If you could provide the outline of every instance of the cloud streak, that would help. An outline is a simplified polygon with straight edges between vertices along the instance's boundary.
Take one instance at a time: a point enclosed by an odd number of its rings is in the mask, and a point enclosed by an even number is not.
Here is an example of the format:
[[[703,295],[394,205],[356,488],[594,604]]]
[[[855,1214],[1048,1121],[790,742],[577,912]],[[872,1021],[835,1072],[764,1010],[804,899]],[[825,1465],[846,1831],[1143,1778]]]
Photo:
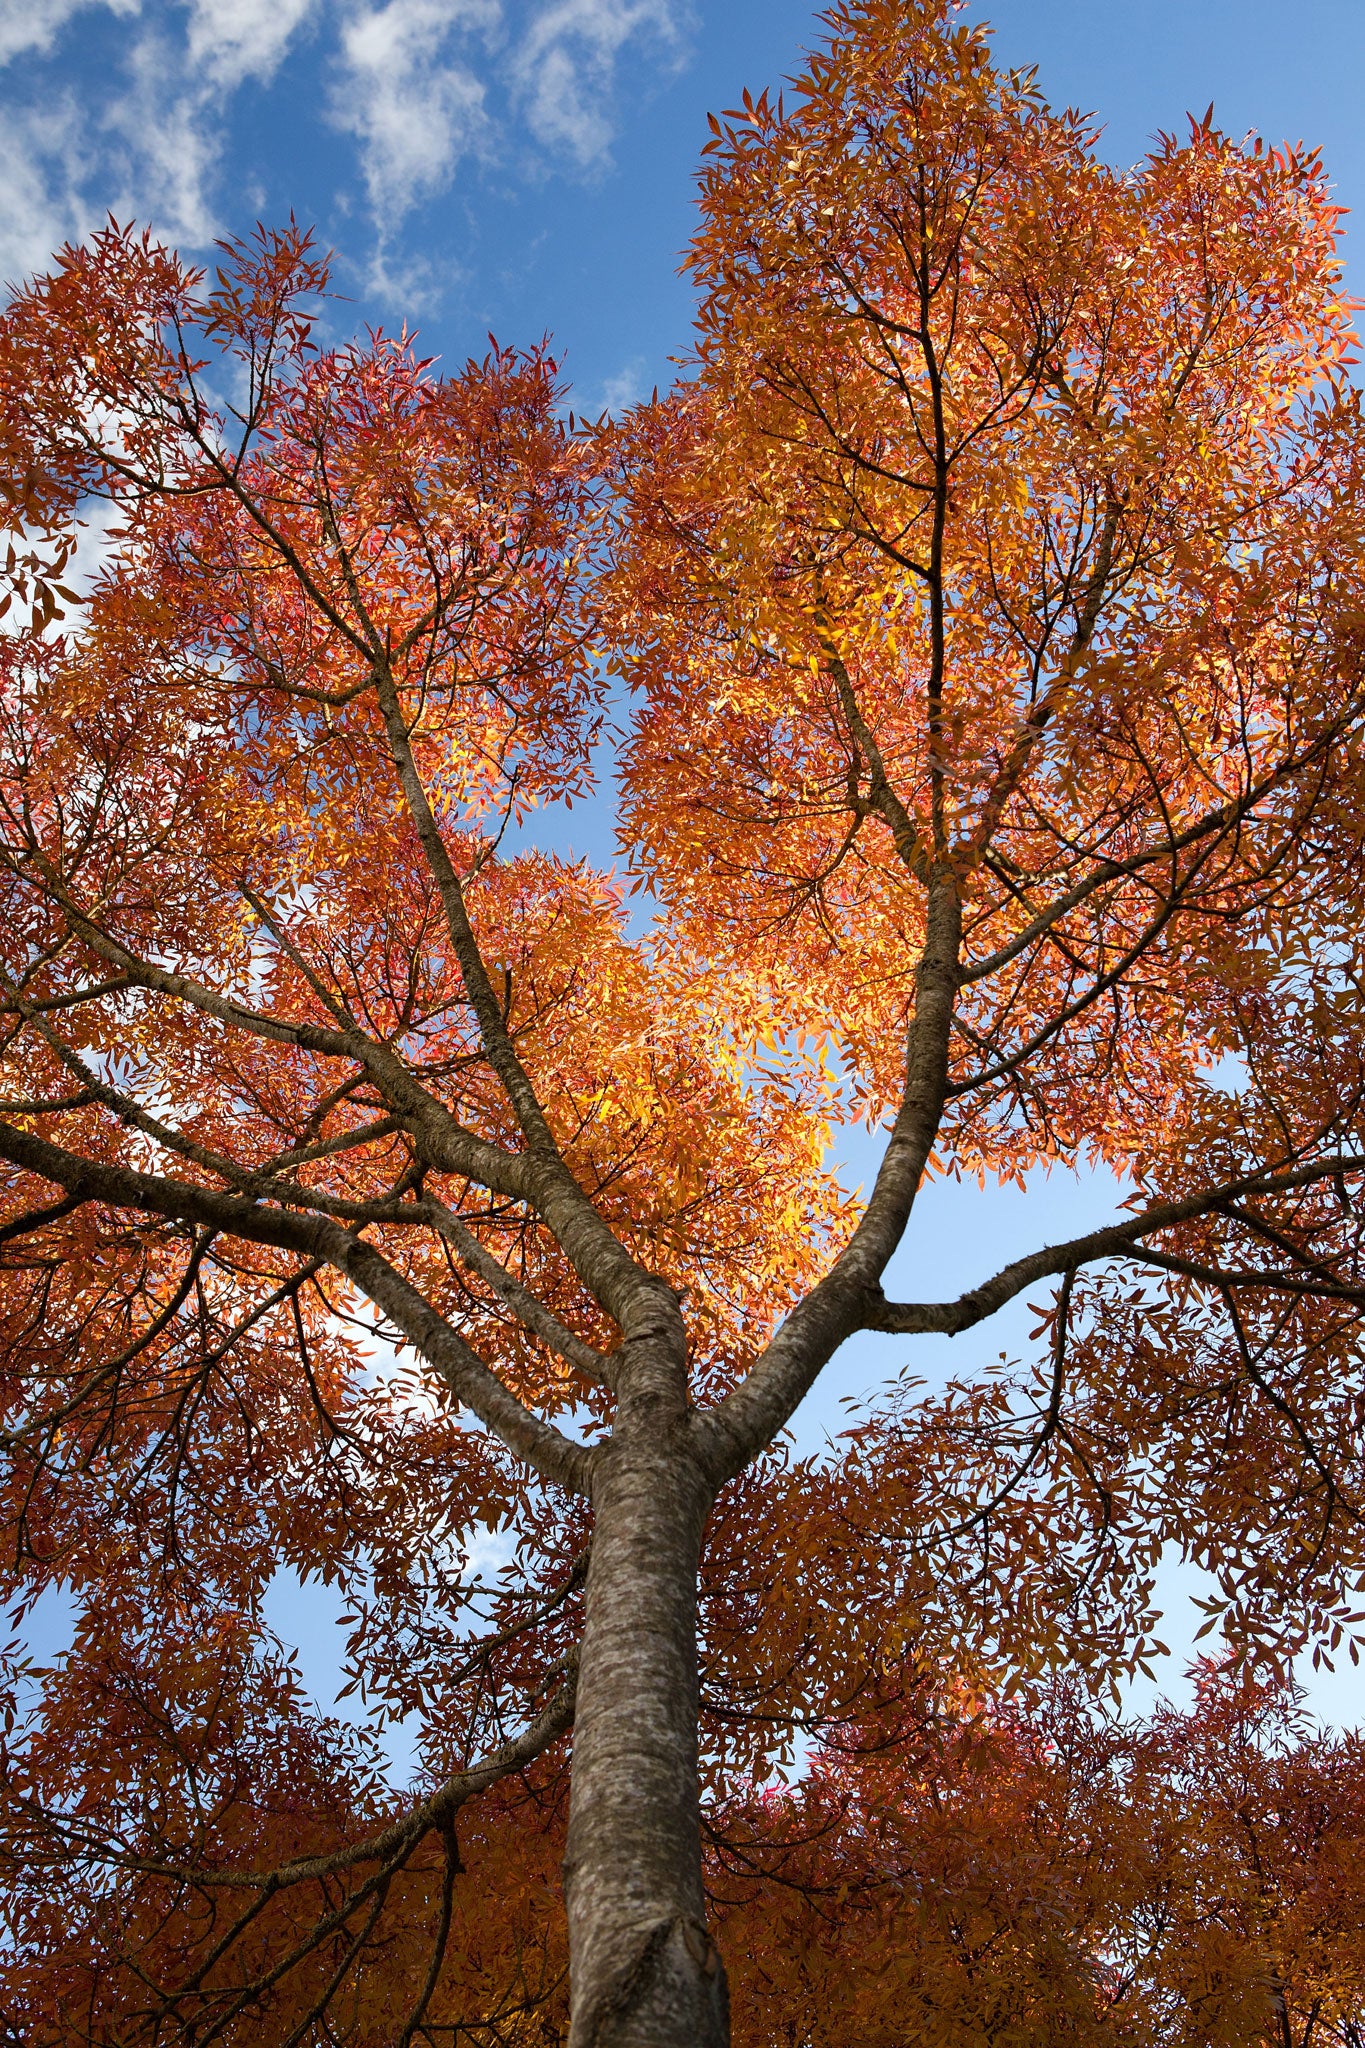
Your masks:
[[[680,60],[687,18],[685,12],[669,0],[549,0],[533,18],[511,62],[511,76],[531,132],[551,150],[563,150],[584,169],[605,161],[614,132],[613,103],[616,67],[624,51],[634,43],[670,65]]]
[[[60,33],[77,13],[102,8],[125,18],[136,16],[140,0],[0,0],[0,66],[18,56],[30,53],[46,53],[52,49]]]
[[[80,189],[84,167],[80,141],[83,125],[77,105],[68,98],[46,108],[0,113],[0,281],[14,283],[42,266],[57,246],[84,233],[91,222]]]
[[[193,0],[189,15],[186,43],[190,70],[222,93],[230,93],[248,80],[266,84],[275,73],[299,31],[317,15],[317,0]]]
[[[371,209],[382,230],[391,227],[419,200],[443,190],[461,158],[489,144],[491,128],[486,108],[486,87],[466,54],[479,40],[497,36],[501,14],[495,0],[390,0],[383,7],[357,9],[341,31],[340,78],[331,98],[336,124],[357,138]]]
[[[448,190],[462,163],[496,164],[503,175],[541,175],[554,167],[589,174],[609,159],[621,67],[631,59],[647,59],[656,75],[680,63],[690,18],[685,0],[377,0],[0,0],[0,67],[12,66],[0,129],[0,269],[11,278],[41,266],[61,240],[83,233],[108,210],[140,220],[189,249],[206,247],[221,231],[223,167],[244,96],[268,88],[287,59],[299,57],[295,130],[317,121],[351,138],[355,177],[378,241],[372,279],[380,286],[413,270],[400,245],[404,222],[414,209]]]

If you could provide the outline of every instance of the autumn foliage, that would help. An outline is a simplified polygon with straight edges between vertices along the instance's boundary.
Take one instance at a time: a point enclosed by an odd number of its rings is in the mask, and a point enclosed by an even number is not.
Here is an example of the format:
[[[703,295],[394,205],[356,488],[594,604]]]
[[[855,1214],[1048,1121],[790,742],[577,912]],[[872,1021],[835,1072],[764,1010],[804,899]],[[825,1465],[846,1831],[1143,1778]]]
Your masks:
[[[1356,2048],[1365,1983],[1365,1772],[1359,1739],[1317,1736],[1289,1694],[1208,1668],[1191,1713],[1164,1709],[1149,1723],[1098,1722],[1079,1697],[1061,1688],[1027,1714],[921,1686],[895,1712],[847,1725],[792,1786],[738,1789],[709,1818],[708,1889],[740,2010],[735,2039],[749,2048],[1007,2040],[1134,2048],[1277,2042]],[[429,2015],[432,2038],[560,2044],[567,2030],[567,1958],[557,1894],[566,1791],[563,1772],[536,1770],[522,1785],[490,1791],[459,1828],[463,1867],[451,1882],[449,1959]],[[73,2010],[114,2038],[142,2011],[148,1967],[189,1978],[212,1939],[212,1909],[148,1886],[94,1901],[78,1887],[26,1905],[15,1925],[34,1946],[60,1916],[61,1956],[9,1975],[7,2014],[14,2038],[75,2038]],[[373,1943],[331,2011],[338,2037],[368,2045],[392,2040],[394,2008],[416,1997],[427,1968],[432,1920],[442,1908],[439,1858],[417,1860],[390,1898],[386,1937]],[[342,1782],[253,1701],[268,1768],[250,1785],[241,1777],[228,1837],[239,1854],[327,1840],[326,1806]],[[295,1971],[267,2008],[272,2037],[287,2038],[329,1975],[317,1960]],[[309,1920],[277,1905],[254,1933],[255,1960],[279,1959]],[[364,1810],[362,1781],[345,1786],[348,1814]],[[109,1970],[116,1943],[137,1966]]]
[[[716,2048],[744,2044],[1095,2043],[1360,2048],[1365,1995],[1361,1745],[1311,1735],[1282,1676],[1297,1651],[1355,1657],[1365,1570],[1362,893],[1365,882],[1365,447],[1335,209],[1315,156],[1227,138],[1207,115],[1124,174],[938,0],[843,0],[794,90],[714,119],[701,174],[695,347],[671,393],[583,429],[545,346],[439,369],[403,334],[336,344],[324,262],[295,227],[230,245],[212,276],[116,223],[16,292],[0,324],[0,484],[12,526],[0,643],[0,1570],[13,1621],[0,1766],[0,2018],[16,2043],[404,2047],[419,2040]],[[935,1180],[1106,1165],[1124,1206],[944,1300],[887,1297]],[[1204,1567],[1214,1647],[1194,1713],[1116,1723],[1104,1702],[1155,1653],[1154,1570],[1172,1551]],[[345,1598],[349,1670],[369,1727],[320,1715],[262,1615],[281,1568]],[[908,1368],[819,1455],[797,1456],[791,1417],[846,1339],[893,1337]],[[914,1376],[915,1338],[969,1333],[1017,1298],[1036,1306],[1035,1352],[998,1371],[984,1330],[947,1385]],[[535,813],[615,796],[623,862],[609,873],[537,848]],[[53,1588],[75,1608],[70,1652],[36,1673],[22,1631]],[[872,1186],[851,1198],[830,1148],[859,1119],[885,1138]],[[419,1778],[401,1798],[382,1772],[382,1726],[414,1716]]]

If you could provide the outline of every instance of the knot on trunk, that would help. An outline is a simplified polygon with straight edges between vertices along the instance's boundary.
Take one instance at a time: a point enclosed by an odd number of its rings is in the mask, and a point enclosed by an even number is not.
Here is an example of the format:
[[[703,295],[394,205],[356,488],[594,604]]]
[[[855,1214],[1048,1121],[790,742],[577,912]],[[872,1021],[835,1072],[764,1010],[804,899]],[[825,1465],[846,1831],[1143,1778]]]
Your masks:
[[[729,1990],[721,1956],[701,1921],[677,1915],[639,1931],[632,1944],[632,1951],[582,2015],[574,2030],[573,2048],[656,2048],[671,2048],[684,2039],[700,2048],[729,2048]]]

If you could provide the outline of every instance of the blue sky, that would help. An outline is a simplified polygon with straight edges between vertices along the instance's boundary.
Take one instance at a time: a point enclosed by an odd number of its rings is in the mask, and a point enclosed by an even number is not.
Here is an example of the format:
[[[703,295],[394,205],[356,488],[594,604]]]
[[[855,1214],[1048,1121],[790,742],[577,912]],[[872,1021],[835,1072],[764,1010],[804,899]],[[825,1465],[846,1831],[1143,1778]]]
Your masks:
[[[492,329],[511,342],[557,333],[583,410],[620,402],[668,375],[668,356],[685,343],[689,303],[675,264],[690,227],[691,176],[707,113],[791,72],[814,17],[800,0],[289,0],[0,0],[0,275],[13,277],[41,264],[55,244],[96,224],[106,208],[147,221],[188,250],[202,250],[216,235],[296,212],[337,252],[338,322],[412,320],[438,352],[463,357]],[[1008,61],[1038,64],[1048,97],[1099,111],[1113,156],[1132,161],[1153,132],[1214,101],[1228,128],[1321,142],[1346,204],[1365,184],[1357,111],[1365,48],[1362,0],[1298,0],[1291,37],[1275,0],[998,0],[987,12]]]
[[[95,226],[106,210],[145,222],[192,254],[207,254],[214,237],[297,214],[336,252],[337,331],[365,323],[418,325],[426,348],[455,361],[483,347],[490,328],[504,341],[527,342],[553,330],[580,411],[620,406],[669,378],[669,356],[687,347],[688,297],[676,263],[691,229],[691,180],[707,114],[791,73],[814,27],[801,0],[282,0],[0,0],[0,278],[40,269],[54,246]],[[1365,143],[1358,114],[1365,67],[1365,0],[1298,0],[1291,16],[1281,0],[1000,0],[985,9],[1005,62],[1037,65],[1048,98],[1099,113],[1112,159],[1134,161],[1155,132],[1212,103],[1228,130],[1320,143],[1343,205],[1365,204]],[[923,1232],[901,1261],[904,1287],[953,1292],[1031,1243],[1079,1230],[1112,1202],[1112,1187],[1057,1178],[1032,1198],[937,1190]],[[803,1418],[807,1442],[839,1424],[839,1401],[901,1362],[884,1344],[864,1347],[818,1390]],[[612,824],[605,804],[567,821],[574,847],[607,858]],[[323,1692],[330,1637],[290,1599],[280,1613],[316,1663]],[[1344,1719],[1360,1715],[1357,1680],[1318,1690],[1321,1709]],[[1022,1341],[1023,1314],[984,1340],[984,1356]],[[872,1163],[863,1145],[849,1161],[855,1179]]]

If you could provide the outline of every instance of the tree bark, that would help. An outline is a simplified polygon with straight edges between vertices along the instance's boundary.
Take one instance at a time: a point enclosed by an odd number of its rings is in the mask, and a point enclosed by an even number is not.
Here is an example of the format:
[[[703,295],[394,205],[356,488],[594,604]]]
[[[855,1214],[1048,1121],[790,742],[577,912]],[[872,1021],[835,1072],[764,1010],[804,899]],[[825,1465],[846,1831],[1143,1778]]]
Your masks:
[[[564,1869],[572,1980],[571,2048],[728,2048],[728,1995],[723,1964],[705,1928],[698,1794],[697,1574],[702,1534],[713,1496],[692,1440],[680,1325],[626,1350],[616,1430],[596,1459],[593,1481],[594,1529],[575,1717],[570,1824]]]

